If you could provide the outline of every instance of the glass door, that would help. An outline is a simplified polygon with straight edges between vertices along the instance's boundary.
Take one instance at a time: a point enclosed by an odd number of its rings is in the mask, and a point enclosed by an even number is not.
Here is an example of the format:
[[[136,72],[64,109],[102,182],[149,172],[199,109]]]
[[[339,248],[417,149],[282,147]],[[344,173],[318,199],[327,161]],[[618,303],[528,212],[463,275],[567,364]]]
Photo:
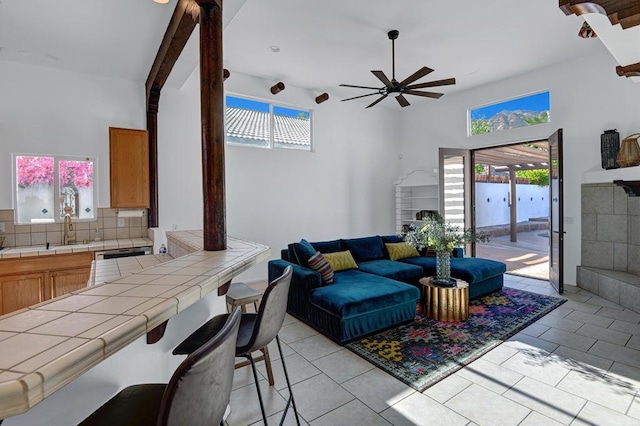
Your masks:
[[[562,129],[560,129],[548,138],[549,146],[549,178],[550,182],[549,189],[550,193],[549,222],[550,233],[549,262],[549,280],[553,287],[561,294],[563,293],[563,245],[564,239],[563,216],[563,178],[562,155]]]

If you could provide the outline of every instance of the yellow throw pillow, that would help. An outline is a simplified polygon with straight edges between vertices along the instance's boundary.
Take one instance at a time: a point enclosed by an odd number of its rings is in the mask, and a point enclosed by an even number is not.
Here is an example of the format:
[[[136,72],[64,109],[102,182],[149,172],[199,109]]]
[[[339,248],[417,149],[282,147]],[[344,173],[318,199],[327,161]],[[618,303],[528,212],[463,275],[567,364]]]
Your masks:
[[[322,254],[334,272],[340,271],[342,270],[358,268],[358,267],[350,251],[346,249],[346,251],[330,253],[324,253]]]
[[[396,260],[409,257],[415,257],[419,256],[419,254],[415,247],[405,242],[398,243],[386,243],[385,246],[389,254],[391,260]]]

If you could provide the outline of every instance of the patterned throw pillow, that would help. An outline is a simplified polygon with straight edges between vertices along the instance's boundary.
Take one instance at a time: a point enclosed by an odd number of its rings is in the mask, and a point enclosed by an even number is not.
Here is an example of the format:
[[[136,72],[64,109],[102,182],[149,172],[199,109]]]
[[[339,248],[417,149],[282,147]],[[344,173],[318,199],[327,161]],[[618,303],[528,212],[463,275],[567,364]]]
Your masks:
[[[385,246],[389,254],[390,260],[396,260],[409,257],[415,257],[419,256],[419,254],[415,247],[405,242],[398,243],[386,243]]]
[[[354,269],[358,268],[358,266],[349,250],[344,251],[331,253],[324,253],[323,255],[331,267],[334,272],[349,269]]]
[[[325,258],[320,252],[316,252],[313,256],[309,258],[308,263],[309,267],[315,270],[321,274],[323,282],[326,284],[332,284],[334,280],[334,273],[331,267]]]

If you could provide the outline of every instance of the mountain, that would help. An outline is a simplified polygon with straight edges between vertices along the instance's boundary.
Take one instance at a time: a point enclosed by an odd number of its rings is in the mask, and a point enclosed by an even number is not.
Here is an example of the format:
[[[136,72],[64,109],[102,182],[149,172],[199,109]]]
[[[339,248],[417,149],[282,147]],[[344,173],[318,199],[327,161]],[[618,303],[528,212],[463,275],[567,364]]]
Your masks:
[[[494,132],[513,128],[522,127],[543,122],[547,122],[549,114],[548,111],[531,111],[523,110],[509,111],[505,110],[497,113],[488,120],[488,124],[490,129],[489,132]]]

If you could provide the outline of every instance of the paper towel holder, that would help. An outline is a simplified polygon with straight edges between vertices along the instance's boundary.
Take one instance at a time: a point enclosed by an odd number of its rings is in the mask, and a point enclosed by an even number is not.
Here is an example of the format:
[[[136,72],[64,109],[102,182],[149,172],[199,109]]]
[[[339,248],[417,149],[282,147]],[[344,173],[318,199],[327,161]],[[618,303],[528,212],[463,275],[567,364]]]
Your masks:
[[[118,209],[116,213],[117,217],[121,218],[142,217],[143,215],[143,210],[136,209],[132,210],[130,210]]]

